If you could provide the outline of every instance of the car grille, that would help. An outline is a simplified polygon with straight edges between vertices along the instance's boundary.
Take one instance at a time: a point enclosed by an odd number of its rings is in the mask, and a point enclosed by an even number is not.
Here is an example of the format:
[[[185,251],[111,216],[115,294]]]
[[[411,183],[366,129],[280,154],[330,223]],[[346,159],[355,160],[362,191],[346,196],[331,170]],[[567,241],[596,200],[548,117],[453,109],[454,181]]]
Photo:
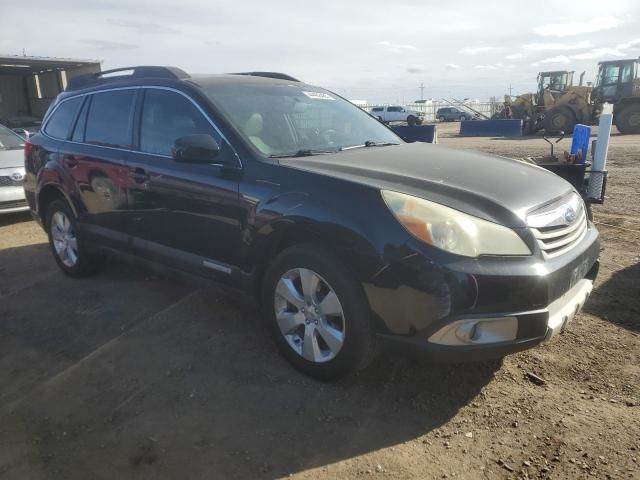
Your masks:
[[[0,176],[0,187],[20,186],[24,183],[23,182],[22,180],[18,181],[13,180],[11,177],[7,176]]]
[[[561,201],[531,214],[527,217],[528,224],[545,259],[557,257],[569,251],[584,238],[588,228],[588,223],[584,203],[580,197],[575,193]]]
[[[0,202],[0,210],[11,209],[23,207],[27,207],[27,203],[26,199],[22,199],[24,200],[17,200]]]

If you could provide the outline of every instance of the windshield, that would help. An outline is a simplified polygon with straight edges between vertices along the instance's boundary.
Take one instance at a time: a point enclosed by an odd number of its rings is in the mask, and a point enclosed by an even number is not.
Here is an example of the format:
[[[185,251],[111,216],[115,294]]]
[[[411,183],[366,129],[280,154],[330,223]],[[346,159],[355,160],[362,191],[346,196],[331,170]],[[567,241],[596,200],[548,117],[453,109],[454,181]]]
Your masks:
[[[20,149],[24,147],[24,140],[19,136],[9,129],[1,125],[0,126],[0,150],[7,150]]]
[[[560,90],[564,90],[568,84],[568,77],[567,73],[563,72],[553,72],[555,73],[542,74],[540,83],[543,89]]]
[[[268,156],[285,156],[303,152],[335,152],[344,148],[377,144],[402,143],[401,139],[361,109],[323,89],[302,84],[273,83],[263,84],[255,83],[216,84],[203,87],[206,93],[228,118],[259,151]]]

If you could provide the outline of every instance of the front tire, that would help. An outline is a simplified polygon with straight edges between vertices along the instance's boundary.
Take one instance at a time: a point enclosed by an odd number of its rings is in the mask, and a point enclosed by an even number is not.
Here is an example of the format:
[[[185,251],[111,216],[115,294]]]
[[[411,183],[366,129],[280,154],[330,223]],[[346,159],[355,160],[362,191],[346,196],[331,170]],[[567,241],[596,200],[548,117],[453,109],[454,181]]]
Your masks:
[[[415,126],[417,121],[416,117],[412,115],[409,115],[407,118],[407,122],[409,126]]]
[[[76,220],[73,212],[66,201],[59,199],[51,203],[47,208],[47,219],[46,224],[50,247],[57,264],[64,273],[72,277],[84,277],[97,272],[103,261],[103,255],[89,251],[84,241],[78,238]]]
[[[438,116],[438,120],[441,122],[445,122],[445,120],[446,120],[444,116],[440,116],[439,118]]]
[[[467,120],[466,116],[462,115],[461,117],[460,115],[460,121],[464,121]]]
[[[367,366],[375,356],[375,333],[371,322],[368,303],[360,285],[353,276],[329,251],[317,244],[303,244],[291,247],[277,256],[268,268],[263,281],[262,296],[262,306],[276,344],[283,355],[295,368],[309,376],[324,380],[337,379]]]
[[[640,105],[629,105],[616,115],[616,126],[621,134],[640,134]]]
[[[553,108],[545,114],[544,123],[544,128],[549,131],[560,130],[568,134],[572,133],[577,122],[576,118],[572,110],[567,107],[559,107],[557,108]]]

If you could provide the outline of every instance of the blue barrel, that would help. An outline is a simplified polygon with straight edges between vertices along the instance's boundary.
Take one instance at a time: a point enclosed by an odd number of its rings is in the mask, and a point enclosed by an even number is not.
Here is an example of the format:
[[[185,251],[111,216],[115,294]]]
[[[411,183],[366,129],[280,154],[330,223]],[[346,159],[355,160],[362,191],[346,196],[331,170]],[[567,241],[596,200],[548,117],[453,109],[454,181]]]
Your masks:
[[[580,159],[579,163],[585,163],[589,146],[590,140],[591,128],[588,126],[580,124],[577,124],[574,129],[572,136],[572,143],[570,151],[571,155],[576,155],[580,150]]]

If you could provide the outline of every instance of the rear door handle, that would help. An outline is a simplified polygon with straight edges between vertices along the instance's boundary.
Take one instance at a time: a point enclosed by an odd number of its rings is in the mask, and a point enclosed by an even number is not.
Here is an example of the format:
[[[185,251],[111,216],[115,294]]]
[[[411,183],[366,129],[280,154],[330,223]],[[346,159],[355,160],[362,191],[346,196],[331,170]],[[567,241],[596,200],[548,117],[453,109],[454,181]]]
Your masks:
[[[149,180],[149,176],[144,169],[140,168],[139,166],[128,172],[129,177],[135,181],[137,183],[143,183]]]

